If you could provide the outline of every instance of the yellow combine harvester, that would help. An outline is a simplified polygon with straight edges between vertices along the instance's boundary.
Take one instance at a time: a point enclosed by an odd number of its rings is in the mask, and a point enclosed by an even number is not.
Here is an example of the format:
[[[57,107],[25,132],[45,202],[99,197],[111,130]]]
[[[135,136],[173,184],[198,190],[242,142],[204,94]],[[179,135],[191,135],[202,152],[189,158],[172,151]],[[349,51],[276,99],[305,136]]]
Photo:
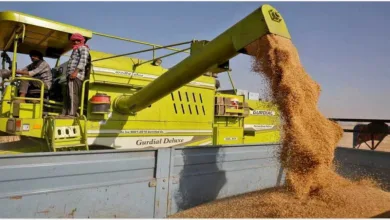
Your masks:
[[[6,52],[14,52],[12,61],[3,53],[3,70],[7,61],[12,65],[12,78],[4,83],[1,102],[0,117],[0,131],[9,135],[19,135],[23,139],[19,142],[0,144],[2,154],[51,151],[105,149],[109,148],[124,149],[155,147],[247,144],[258,143],[274,143],[280,141],[279,118],[277,108],[269,103],[260,101],[258,97],[252,98],[253,94],[236,90],[228,91],[217,91],[215,75],[230,71],[229,60],[240,53],[246,54],[245,47],[252,42],[267,34],[273,34],[290,38],[285,22],[277,10],[268,5],[264,5],[211,41],[192,41],[165,46],[151,44],[94,32],[81,28],[13,11],[0,12],[0,49]],[[89,79],[84,81],[82,99],[78,117],[70,118],[57,117],[61,111],[63,95],[59,92],[64,85],[54,83],[50,91],[29,91],[27,98],[17,96],[17,84],[20,79],[33,80],[33,78],[19,77],[14,73],[18,54],[28,54],[32,48],[43,53],[44,57],[58,59],[56,66],[52,70],[54,78],[63,78],[67,63],[59,64],[60,57],[70,51],[69,36],[76,32],[82,34],[86,40],[91,40],[93,36],[97,35],[150,46],[150,49],[125,54],[117,55],[91,50],[92,66]],[[161,59],[168,56],[154,57],[154,51],[161,49],[175,51],[169,55],[190,51],[190,55],[171,69],[166,69],[161,66]],[[127,56],[153,51],[153,56],[149,61]],[[187,50],[176,49],[172,47],[183,44],[191,44]],[[93,100],[111,100],[106,108]],[[26,103],[16,103],[17,99],[25,99]]]

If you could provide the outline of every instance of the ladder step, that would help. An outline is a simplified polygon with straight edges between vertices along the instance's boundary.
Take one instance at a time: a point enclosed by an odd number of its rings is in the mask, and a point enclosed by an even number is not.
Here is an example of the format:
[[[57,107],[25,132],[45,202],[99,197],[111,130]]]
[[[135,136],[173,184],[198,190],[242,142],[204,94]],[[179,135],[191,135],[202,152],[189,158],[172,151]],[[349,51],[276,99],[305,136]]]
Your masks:
[[[73,148],[77,147],[75,148],[84,147],[82,148],[87,149],[86,145],[84,144],[77,144],[79,145],[74,145],[60,146],[55,146],[54,148],[57,150],[62,149]]]
[[[56,139],[55,142],[56,143],[62,143],[71,142],[78,141],[82,141],[82,138],[81,137],[77,137],[77,138],[60,139]]]
[[[46,141],[50,142],[51,148],[55,151],[62,149],[76,148],[80,149],[89,150],[88,144],[87,144],[85,135],[82,130],[85,130],[84,125],[82,125],[79,118],[67,118],[61,119],[58,118],[50,121],[52,124],[51,131],[54,138],[53,143],[49,139]],[[85,116],[83,120],[85,124],[86,120]],[[61,127],[56,125],[61,124]],[[73,123],[76,122],[76,125]]]
[[[66,146],[77,145],[81,144],[85,145],[86,144],[82,142],[84,141],[79,140],[78,141],[74,141],[62,142],[55,142],[54,145],[57,146]]]
[[[73,145],[63,145],[55,146],[55,148],[66,148],[79,147],[84,146],[85,148],[85,144],[75,144]]]

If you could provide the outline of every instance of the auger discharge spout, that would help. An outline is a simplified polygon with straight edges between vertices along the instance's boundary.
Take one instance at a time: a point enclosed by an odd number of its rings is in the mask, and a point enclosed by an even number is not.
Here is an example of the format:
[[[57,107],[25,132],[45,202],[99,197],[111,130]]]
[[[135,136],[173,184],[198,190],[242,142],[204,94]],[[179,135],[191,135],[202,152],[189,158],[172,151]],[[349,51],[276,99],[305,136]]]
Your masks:
[[[278,35],[286,38],[291,39],[290,35],[284,20],[276,9],[269,5],[263,5],[211,41],[204,45],[202,49],[194,53],[170,69],[165,73],[131,96],[127,95],[120,96],[115,100],[114,107],[117,111],[126,114],[135,113],[146,108],[157,101],[179,88],[204,74],[212,67],[216,65],[222,64],[240,53],[245,53],[245,47],[251,43],[265,35],[270,34]]]

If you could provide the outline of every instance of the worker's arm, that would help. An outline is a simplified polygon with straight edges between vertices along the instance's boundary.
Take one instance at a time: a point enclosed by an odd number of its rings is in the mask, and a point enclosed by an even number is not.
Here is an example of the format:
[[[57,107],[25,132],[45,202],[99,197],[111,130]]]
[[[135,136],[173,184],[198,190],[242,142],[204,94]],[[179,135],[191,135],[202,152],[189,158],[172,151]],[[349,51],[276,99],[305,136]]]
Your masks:
[[[16,73],[18,74],[30,76],[33,76],[44,71],[45,67],[45,62],[41,62],[38,67],[30,71],[29,72],[27,67],[26,67],[21,70],[17,70]]]
[[[29,75],[29,73],[28,69],[31,64],[27,66],[20,70],[16,70],[16,74],[25,75]],[[40,66],[42,66],[41,64]]]

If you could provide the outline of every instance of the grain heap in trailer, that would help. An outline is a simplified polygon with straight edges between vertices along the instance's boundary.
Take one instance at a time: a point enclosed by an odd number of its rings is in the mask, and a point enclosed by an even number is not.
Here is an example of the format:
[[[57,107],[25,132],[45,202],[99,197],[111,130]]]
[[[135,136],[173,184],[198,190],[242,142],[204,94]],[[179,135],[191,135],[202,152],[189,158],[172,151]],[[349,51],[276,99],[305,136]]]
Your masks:
[[[1,148],[2,154],[31,152],[106,149],[127,149],[155,147],[250,144],[257,143],[278,143],[280,138],[279,127],[279,114],[276,106],[259,99],[259,94],[236,89],[228,90],[218,90],[217,75],[226,72],[230,74],[229,60],[239,54],[246,54],[245,46],[267,34],[275,34],[283,37],[290,38],[286,25],[276,10],[268,5],[264,5],[211,41],[196,40],[164,46],[141,42],[100,33],[18,12],[8,11],[0,13],[0,47],[3,51],[3,70],[8,62],[13,74],[3,85],[0,114],[0,132],[23,137],[20,142],[2,143]],[[88,79],[83,81],[81,102],[77,117],[60,117],[63,104],[63,92],[67,62],[60,64],[60,58],[72,49],[69,40],[73,33],[81,33],[88,42],[95,35],[146,45],[149,49],[117,55],[91,50],[91,66]],[[33,78],[16,76],[16,68],[17,54],[28,54],[32,49],[40,51],[45,57],[59,60],[53,70],[53,86],[49,89],[31,89],[25,97],[18,97],[17,87],[20,80],[38,80]],[[189,53],[189,56],[170,69],[160,66],[163,58],[178,53]],[[154,54],[149,61],[131,57],[143,52],[148,52]],[[162,49],[174,52],[157,58],[154,52]],[[173,46],[189,44],[187,49],[178,49]],[[13,52],[12,60],[6,53]],[[22,99],[26,101],[21,103],[15,102]]]

